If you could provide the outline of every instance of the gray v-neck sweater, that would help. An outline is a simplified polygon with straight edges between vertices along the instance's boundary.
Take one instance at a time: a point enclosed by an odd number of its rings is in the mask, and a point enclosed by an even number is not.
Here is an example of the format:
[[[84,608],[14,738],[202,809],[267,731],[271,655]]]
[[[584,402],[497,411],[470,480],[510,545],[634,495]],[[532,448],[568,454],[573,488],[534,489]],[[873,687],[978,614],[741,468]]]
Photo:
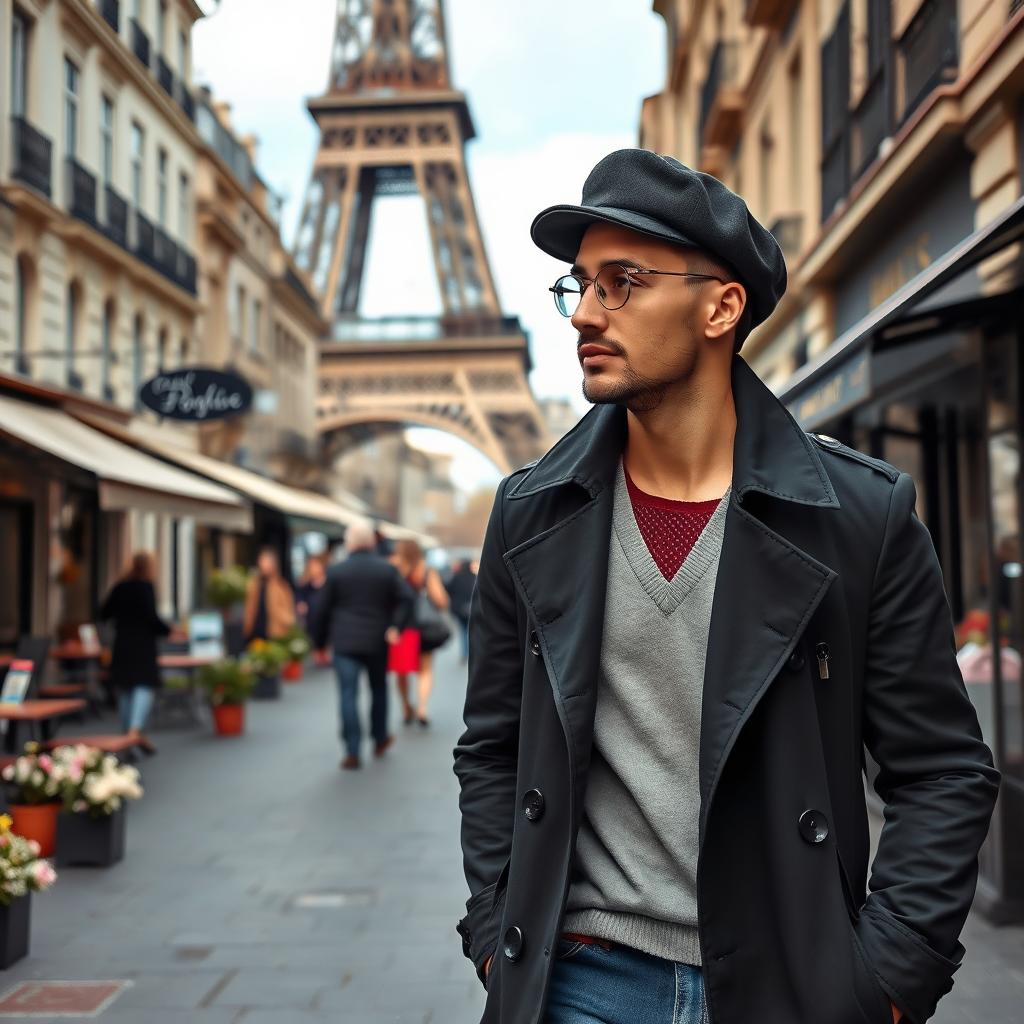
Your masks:
[[[620,464],[615,493],[592,758],[563,930],[608,940],[670,960],[700,966],[696,882],[700,801],[698,767],[704,670],[713,599],[729,498],[728,490],[672,581],[664,579],[638,528]]]

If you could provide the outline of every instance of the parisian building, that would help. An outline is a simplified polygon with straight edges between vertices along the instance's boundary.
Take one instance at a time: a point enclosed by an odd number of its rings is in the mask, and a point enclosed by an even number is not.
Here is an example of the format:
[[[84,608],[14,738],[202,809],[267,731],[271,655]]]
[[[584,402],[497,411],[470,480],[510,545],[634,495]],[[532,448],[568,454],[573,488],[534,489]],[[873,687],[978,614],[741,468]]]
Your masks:
[[[746,341],[743,354],[803,426],[889,462],[914,476],[919,516],[931,533],[942,567],[966,686],[1004,778],[999,810],[982,857],[978,905],[997,921],[1024,918],[1024,852],[1016,838],[1024,822],[1024,716],[1020,653],[1024,648],[1024,560],[1021,553],[1021,475],[1020,238],[1024,221],[1024,8],[1009,0],[657,0],[653,6],[667,24],[668,69],[664,89],[643,102],[639,144],[716,175],[740,194],[781,243],[789,270],[789,288],[775,315]]]
[[[133,550],[154,549],[160,563],[159,600],[162,612],[182,618],[202,600],[208,574],[218,564],[250,564],[260,543],[277,546],[287,575],[301,563],[301,538],[310,532],[336,535],[367,510],[356,498],[342,504],[318,492],[314,406],[318,338],[325,330],[314,294],[281,242],[275,199],[255,168],[255,140],[236,137],[226,107],[192,81],[191,33],[204,12],[191,0],[0,0],[0,433],[0,648],[12,648],[25,635],[70,636],[94,618],[99,602]],[[142,385],[157,375],[196,365],[234,372],[249,384],[256,398],[246,415],[201,425],[160,418],[141,402]]]

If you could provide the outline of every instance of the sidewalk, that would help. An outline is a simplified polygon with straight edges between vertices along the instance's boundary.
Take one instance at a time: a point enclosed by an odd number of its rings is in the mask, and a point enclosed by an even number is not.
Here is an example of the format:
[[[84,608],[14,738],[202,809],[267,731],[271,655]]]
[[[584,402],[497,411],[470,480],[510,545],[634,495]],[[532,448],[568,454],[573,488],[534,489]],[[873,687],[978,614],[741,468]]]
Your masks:
[[[113,1024],[477,1024],[485,996],[453,930],[466,898],[459,848],[456,780],[451,770],[451,752],[461,727],[464,674],[453,651],[442,653],[430,731],[397,724],[397,707],[391,707],[399,742],[380,763],[371,759],[358,773],[340,773],[333,676],[321,670],[286,688],[281,702],[250,704],[248,736],[217,741],[205,727],[154,733],[161,754],[142,763],[147,796],[130,810],[127,860],[109,871],[66,869],[53,892],[34,897],[32,956],[0,975],[0,996],[24,980],[126,980],[132,982],[97,1019]],[[1020,1024],[1024,1002],[1024,928],[995,929],[973,918],[964,936],[968,957],[934,1020],[940,1024]],[[0,1017],[4,1020],[57,1020],[51,1013],[40,1017]]]

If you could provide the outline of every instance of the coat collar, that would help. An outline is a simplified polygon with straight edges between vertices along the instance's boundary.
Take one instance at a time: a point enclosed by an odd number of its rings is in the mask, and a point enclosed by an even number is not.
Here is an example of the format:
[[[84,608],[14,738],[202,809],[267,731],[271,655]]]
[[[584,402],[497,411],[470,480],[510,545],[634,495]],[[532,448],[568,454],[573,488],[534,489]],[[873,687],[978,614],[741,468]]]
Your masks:
[[[748,491],[757,491],[787,501],[825,508],[840,508],[839,502],[813,443],[781,403],[740,356],[733,358],[731,377],[737,416],[737,432],[734,446],[733,499],[741,503]],[[592,497],[612,486],[627,434],[625,409],[607,405],[595,407],[520,480],[508,495],[511,500],[524,498],[550,488],[573,483],[585,489]]]

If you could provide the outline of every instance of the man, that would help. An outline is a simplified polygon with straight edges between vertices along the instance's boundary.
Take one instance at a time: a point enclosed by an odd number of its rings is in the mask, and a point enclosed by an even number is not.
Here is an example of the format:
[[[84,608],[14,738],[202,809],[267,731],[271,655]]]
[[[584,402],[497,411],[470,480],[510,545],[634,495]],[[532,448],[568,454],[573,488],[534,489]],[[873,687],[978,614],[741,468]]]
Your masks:
[[[472,894],[458,931],[489,993],[483,1020],[497,1024],[669,1022],[735,1024],[920,1024],[931,1017],[963,955],[958,936],[969,909],[998,779],[958,671],[941,574],[928,533],[916,516],[912,478],[830,439],[806,434],[737,354],[748,332],[768,317],[786,288],[784,259],[774,239],[720,181],[650,152],[624,149],[601,160],[584,184],[582,205],[549,207],[534,220],[531,236],[545,252],[575,265],[551,290],[577,332],[585,395],[596,407],[541,460],[502,481],[488,527],[473,603],[465,732],[456,750],[465,870]],[[862,778],[864,745],[880,767],[874,786],[886,804],[886,819],[866,898],[869,841]]]
[[[376,540],[373,530],[367,525],[356,524],[348,527],[345,539],[347,558],[330,569],[321,592],[313,607],[312,636],[316,647],[324,649],[330,636],[339,689],[342,740],[347,753],[340,765],[346,771],[361,767],[361,730],[357,704],[359,675],[366,669],[371,691],[371,728],[377,757],[382,757],[394,741],[388,732],[387,669],[388,644],[397,642],[401,631],[411,618],[414,596],[395,568],[375,552]]]
[[[468,659],[468,629],[472,594],[475,584],[478,565],[477,561],[460,560],[446,585],[450,601],[451,612],[458,621],[460,626],[462,660],[464,664]]]

